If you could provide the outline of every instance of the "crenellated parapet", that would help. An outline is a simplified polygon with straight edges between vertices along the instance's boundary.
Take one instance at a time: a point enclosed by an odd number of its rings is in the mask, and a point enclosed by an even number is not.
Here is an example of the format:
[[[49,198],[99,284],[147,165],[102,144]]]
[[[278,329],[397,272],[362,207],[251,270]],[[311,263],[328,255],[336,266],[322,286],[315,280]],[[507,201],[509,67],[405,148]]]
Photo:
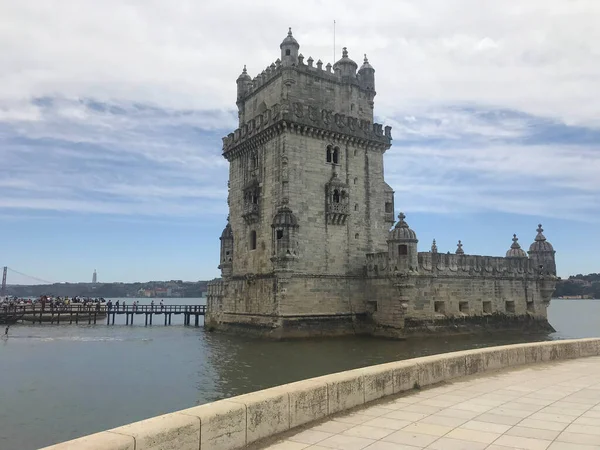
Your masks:
[[[391,146],[391,127],[361,119],[344,115],[331,110],[323,109],[297,102],[274,105],[247,122],[242,126],[223,138],[223,156],[229,160],[237,153],[247,148],[254,148],[272,137],[274,133],[281,131],[285,128],[312,135],[335,140],[344,140],[353,142],[357,145],[363,145],[373,147],[384,151]]]
[[[419,272],[425,275],[452,276],[495,277],[516,277],[525,276],[532,277],[536,275],[536,268],[534,263],[530,260],[526,258],[511,258],[488,256],[457,254],[447,254],[427,252],[420,252],[418,255],[419,267]]]

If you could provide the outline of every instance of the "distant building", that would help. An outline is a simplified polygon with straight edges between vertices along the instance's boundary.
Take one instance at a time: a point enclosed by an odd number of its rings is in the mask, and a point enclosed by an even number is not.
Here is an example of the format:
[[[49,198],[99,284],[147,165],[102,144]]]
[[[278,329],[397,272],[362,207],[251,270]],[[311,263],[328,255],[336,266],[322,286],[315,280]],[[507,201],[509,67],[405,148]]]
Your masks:
[[[94,270],[92,278],[92,284],[96,284],[97,282],[97,274],[96,270]]]

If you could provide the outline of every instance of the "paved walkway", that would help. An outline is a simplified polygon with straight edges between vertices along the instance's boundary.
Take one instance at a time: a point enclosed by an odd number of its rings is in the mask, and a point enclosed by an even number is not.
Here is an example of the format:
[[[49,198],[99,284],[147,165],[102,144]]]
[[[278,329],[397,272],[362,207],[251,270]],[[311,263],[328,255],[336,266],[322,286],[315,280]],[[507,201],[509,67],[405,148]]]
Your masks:
[[[415,450],[424,448],[442,450],[507,450],[511,449],[550,450],[577,450],[600,449],[600,356],[547,364],[543,364],[503,371],[474,378],[463,379],[384,402],[347,414],[338,416],[310,428],[282,435],[281,441],[263,448],[271,450],[359,450]]]

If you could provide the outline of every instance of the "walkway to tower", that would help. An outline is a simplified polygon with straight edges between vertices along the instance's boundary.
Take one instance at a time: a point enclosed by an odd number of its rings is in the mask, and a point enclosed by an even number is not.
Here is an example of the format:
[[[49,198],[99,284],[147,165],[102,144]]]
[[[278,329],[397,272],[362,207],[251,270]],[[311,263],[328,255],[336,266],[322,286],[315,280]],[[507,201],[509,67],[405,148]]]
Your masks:
[[[445,385],[424,390],[340,415],[300,431],[296,430],[281,436],[278,440],[259,448],[273,450],[329,450],[333,449],[354,450],[413,450],[422,449],[453,450],[508,450],[513,449],[544,450],[577,450],[600,449],[600,356],[555,362],[502,371],[483,376],[465,378]]]

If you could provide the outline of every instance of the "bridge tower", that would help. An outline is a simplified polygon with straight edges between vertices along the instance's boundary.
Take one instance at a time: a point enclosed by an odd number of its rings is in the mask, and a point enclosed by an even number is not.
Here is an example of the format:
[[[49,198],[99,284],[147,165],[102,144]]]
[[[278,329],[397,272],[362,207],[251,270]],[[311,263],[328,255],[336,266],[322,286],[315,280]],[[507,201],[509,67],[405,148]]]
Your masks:
[[[0,291],[0,296],[2,297],[6,296],[6,284],[7,270],[7,266],[4,266],[3,268],[3,272],[2,283]]]

